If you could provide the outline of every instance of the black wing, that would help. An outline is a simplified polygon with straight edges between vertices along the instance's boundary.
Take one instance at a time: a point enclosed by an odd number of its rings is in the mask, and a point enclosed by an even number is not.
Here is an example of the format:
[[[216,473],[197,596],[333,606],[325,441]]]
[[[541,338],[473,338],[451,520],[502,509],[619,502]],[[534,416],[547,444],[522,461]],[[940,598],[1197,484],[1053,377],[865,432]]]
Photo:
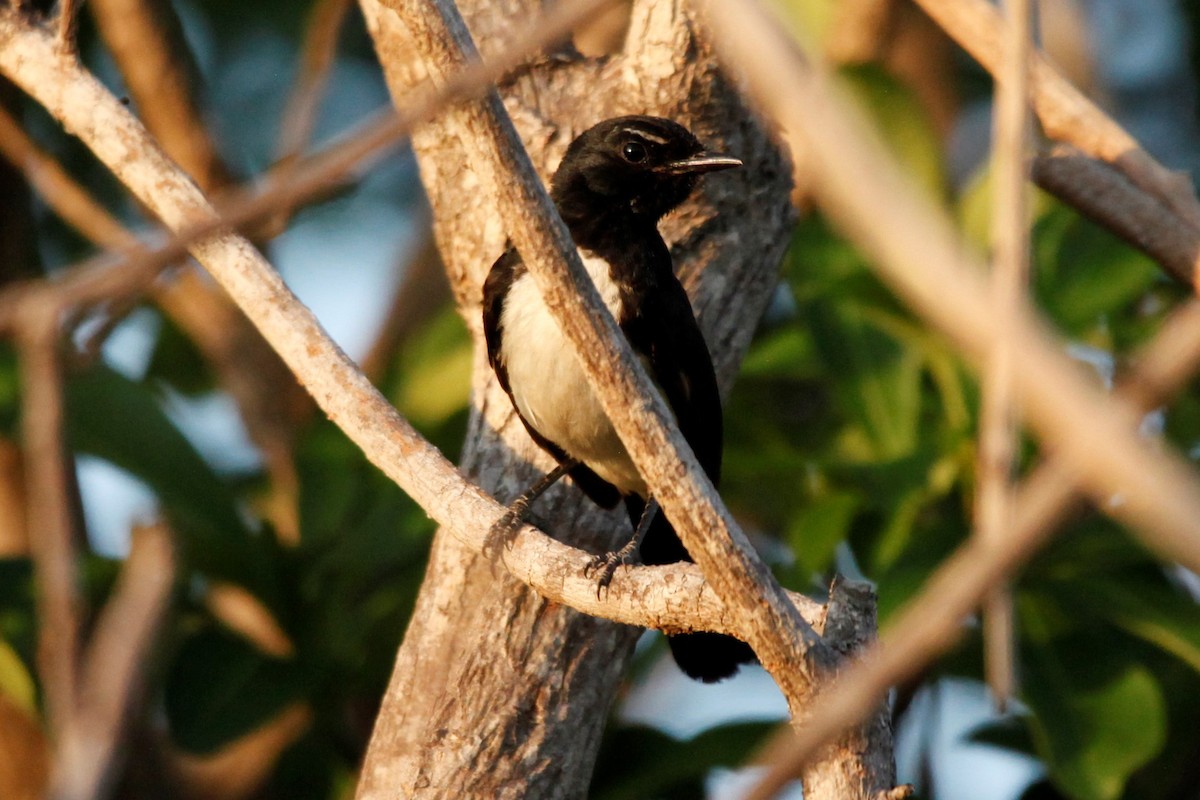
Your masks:
[[[510,246],[493,265],[484,283],[482,302],[484,335],[488,351],[488,358],[501,386],[509,397],[514,409],[534,442],[561,463],[568,460],[567,454],[557,445],[542,435],[522,416],[514,400],[501,348],[503,307],[509,288],[527,271],[517,250]],[[620,494],[613,485],[605,481],[584,465],[579,465],[568,472],[572,479],[592,501],[605,508],[612,508],[620,500]]]
[[[644,294],[636,314],[629,316],[622,326],[635,349],[647,357],[650,372],[675,415],[679,427],[711,481],[716,485],[720,480],[723,433],[723,419],[718,388],[710,355],[685,292],[672,273],[664,278],[660,275],[655,291]],[[647,532],[641,548],[642,561],[647,564],[664,564],[691,559],[665,515],[660,513]],[[636,523],[643,506],[641,498],[629,497],[625,502],[631,518]]]
[[[646,356],[651,374],[675,415],[679,427],[711,481],[717,485],[720,479],[722,455],[723,419],[718,388],[711,357],[685,291],[672,274],[668,280],[661,283],[653,294],[644,299],[636,315],[626,320],[622,327],[636,351]]]

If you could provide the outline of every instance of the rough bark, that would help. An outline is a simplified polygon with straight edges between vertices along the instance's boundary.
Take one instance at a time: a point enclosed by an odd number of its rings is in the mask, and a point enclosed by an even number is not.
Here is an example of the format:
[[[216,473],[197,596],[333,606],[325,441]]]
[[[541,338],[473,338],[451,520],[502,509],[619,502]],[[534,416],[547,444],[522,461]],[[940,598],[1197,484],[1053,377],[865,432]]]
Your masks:
[[[431,564],[389,688],[363,772],[359,797],[537,796],[576,797],[584,795],[603,723],[632,641],[632,632],[545,603],[442,532],[435,542]],[[503,87],[504,102],[544,178],[572,138],[594,122],[622,113],[654,113],[679,119],[697,131],[706,143],[737,154],[748,166],[734,181],[716,183],[663,225],[682,276],[692,295],[723,385],[728,387],[771,290],[790,226],[787,169],[776,150],[718,73],[714,58],[690,13],[681,3],[635,3],[625,53],[605,60],[584,60],[571,51],[554,54]],[[435,232],[459,305],[474,334],[479,334],[479,288],[507,233],[489,192],[488,158],[478,148],[479,126],[466,109],[457,109],[415,133],[413,140],[434,212]],[[485,487],[510,498],[547,462],[528,441],[480,355],[475,370],[475,409],[462,468]],[[367,1],[362,4],[398,103],[422,80],[442,80],[462,59],[403,4]],[[580,547],[603,550],[626,525],[621,519],[599,514],[569,490],[545,503],[546,529]],[[890,787],[890,734],[885,713],[871,733],[857,732],[842,744],[860,753],[887,735],[888,764],[882,784],[873,770],[831,768],[832,759],[807,776],[811,785],[827,787],[811,797],[857,797]],[[485,57],[503,47],[513,19],[530,19],[535,8],[478,4],[462,9]]]

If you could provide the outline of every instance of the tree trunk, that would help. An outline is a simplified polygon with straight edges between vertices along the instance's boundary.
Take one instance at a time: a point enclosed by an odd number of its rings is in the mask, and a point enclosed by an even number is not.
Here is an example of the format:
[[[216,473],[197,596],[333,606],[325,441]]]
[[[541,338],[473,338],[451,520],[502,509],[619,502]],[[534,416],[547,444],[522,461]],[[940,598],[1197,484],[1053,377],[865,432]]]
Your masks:
[[[572,798],[585,796],[604,724],[638,631],[549,603],[504,573],[503,568],[465,549],[442,531],[435,537],[430,564],[366,758],[358,797],[509,797]],[[728,388],[776,281],[776,271],[790,231],[789,173],[780,155],[717,72],[715,60],[690,11],[681,2],[635,2],[625,52],[605,59],[586,59],[569,50],[546,58],[501,87],[505,104],[544,178],[575,135],[602,119],[630,112],[667,116],[691,127],[706,144],[740,156],[748,166],[708,186],[663,225],[681,277],[691,294],[724,388]],[[505,222],[493,211],[491,180],[473,147],[472,117],[465,109],[453,109],[412,138],[434,215],[435,233],[461,312],[479,343],[481,284],[491,264],[505,248]],[[492,375],[480,345],[474,370],[474,406],[461,469],[504,501],[518,494],[550,462],[529,440]],[[361,0],[364,12],[397,104],[425,81],[441,81],[458,66],[458,57],[422,4]],[[537,503],[543,530],[598,553],[628,534],[624,515],[602,513],[567,485]],[[537,2],[470,0],[461,9],[485,59],[538,14]]]

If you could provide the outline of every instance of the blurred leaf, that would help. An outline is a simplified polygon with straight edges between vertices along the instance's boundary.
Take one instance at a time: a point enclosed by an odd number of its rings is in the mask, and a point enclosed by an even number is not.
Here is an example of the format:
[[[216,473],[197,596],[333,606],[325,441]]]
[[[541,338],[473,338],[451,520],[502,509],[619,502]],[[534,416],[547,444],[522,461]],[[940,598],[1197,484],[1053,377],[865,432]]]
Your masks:
[[[33,571],[31,559],[26,558],[0,558],[0,636],[25,664],[33,664],[36,656],[37,635],[33,593]]]
[[[794,571],[797,576],[796,585],[807,584],[807,577],[825,571],[831,565],[837,545],[847,538],[850,525],[856,512],[863,504],[862,497],[858,493],[847,491],[835,491],[817,498],[797,512],[788,524],[785,541],[789,545],[796,560]]]
[[[21,710],[36,718],[38,713],[35,683],[32,675],[16,652],[7,641],[0,637],[0,692],[4,695]]]
[[[890,150],[909,174],[932,200],[940,203],[945,193],[946,180],[943,163],[941,142],[921,103],[911,89],[876,65],[842,67],[839,74],[875,123],[874,127]]]
[[[20,385],[19,370],[15,351],[9,341],[0,341],[0,431],[11,436],[15,431],[20,409]]]
[[[294,663],[266,656],[243,639],[216,627],[205,627],[184,642],[169,669],[166,679],[164,701],[173,740],[186,750],[197,753],[212,753],[224,745],[262,725],[292,701],[302,697],[306,682]]]
[[[272,555],[274,547],[272,537],[255,535],[244,524],[231,486],[219,477],[164,414],[150,388],[103,366],[72,376],[67,385],[68,424],[71,446],[109,461],[145,482],[158,496],[192,566],[210,577],[228,579],[245,587],[276,609],[281,595]]]
[[[473,361],[473,346],[462,319],[450,305],[406,343],[399,357],[399,376],[397,390],[394,394],[398,409],[416,425],[435,425],[443,422],[466,407],[469,399],[471,370]]]
[[[607,732],[598,758],[589,796],[598,800],[641,800],[650,797],[682,800],[703,796],[704,780],[710,770],[719,766],[733,767],[745,760],[775,725],[768,723],[739,723],[712,728],[687,741],[680,741],[649,727],[617,727]]]
[[[1093,614],[1182,660],[1200,673],[1200,608],[1191,596],[1163,585],[1155,585],[1139,577],[1100,576],[1063,583],[1039,584],[1039,590],[1048,592],[1072,614],[1080,615]]]
[[[1125,310],[1153,285],[1158,275],[1158,269],[1150,258],[1129,246],[1110,233],[1061,205],[1057,205],[1039,221],[1035,235],[1033,285],[1039,304],[1071,335],[1082,336],[1115,314]],[[1108,341],[1094,343],[1104,346]]]
[[[743,363],[739,375],[739,381],[755,378],[811,377],[813,360],[816,354],[815,345],[810,334],[795,324],[788,324],[759,334]]]
[[[1039,755],[1045,760],[1054,783],[1072,797],[1082,800],[1111,800],[1120,797],[1131,774],[1155,756],[1165,744],[1167,723],[1166,706],[1158,683],[1148,668],[1110,657],[1119,650],[1119,639],[1104,639],[1093,634],[1044,639],[1037,609],[1024,597],[1020,604],[1022,622],[1034,634],[1029,644],[1022,647],[1023,697],[1033,714],[1027,718]]]
[[[159,380],[163,380],[182,393],[195,395],[211,390],[215,385],[206,361],[190,337],[181,331],[169,316],[161,315],[161,325],[147,371],[147,376]]]
[[[840,379],[835,387],[836,396],[860,425],[848,428],[846,446],[858,457],[871,460],[896,458],[911,453],[916,446],[920,405],[921,359],[911,349],[903,347],[892,337],[882,331],[858,305],[832,302],[809,309],[809,322],[828,369],[840,372]]]

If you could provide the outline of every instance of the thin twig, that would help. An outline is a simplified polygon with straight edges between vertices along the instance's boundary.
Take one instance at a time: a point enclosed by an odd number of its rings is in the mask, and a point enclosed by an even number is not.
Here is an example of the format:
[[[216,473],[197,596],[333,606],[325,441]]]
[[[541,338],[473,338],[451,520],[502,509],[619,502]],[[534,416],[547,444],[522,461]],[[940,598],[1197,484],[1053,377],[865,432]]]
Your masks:
[[[1028,91],[1030,0],[1005,0],[1004,7],[1008,16],[1005,41],[1004,69],[996,86],[993,137],[993,248],[991,287],[993,312],[997,331],[983,370],[974,534],[990,544],[1006,536],[1011,525],[1013,497],[1011,479],[1017,440],[1017,419],[1011,395],[1015,356],[1011,332],[1019,306],[1024,301],[1029,265],[1028,195],[1026,157],[1029,135]],[[1007,587],[998,587],[987,598],[984,609],[985,674],[997,708],[1003,710],[1014,691],[1014,642],[1012,600]]]
[[[62,435],[64,424],[64,405],[59,345],[59,310],[52,304],[43,303],[24,306],[19,336],[22,389],[22,442],[27,461],[26,471],[29,524],[37,581],[37,604],[39,621],[38,664],[51,734],[58,742],[71,727],[75,711],[79,660],[80,613],[81,603],[75,564],[75,546],[66,450]]]
[[[76,37],[77,25],[78,7],[81,0],[59,0],[56,21],[56,32],[58,45],[62,52],[69,54],[75,54],[77,47]]]
[[[318,0],[311,9],[301,53],[297,75],[282,116],[276,161],[292,161],[298,158],[309,142],[336,52],[338,39],[347,15],[352,5],[351,0]]]
[[[163,0],[90,0],[89,7],[100,34],[119,69],[139,115],[165,151],[209,194],[231,182],[231,171],[221,158],[200,111],[197,88],[199,72],[191,60],[191,53],[170,3]]]
[[[310,12],[296,78],[282,116],[274,172],[283,179],[289,170],[293,169],[310,139],[335,55],[340,33],[352,4],[351,0],[318,0]],[[272,233],[284,230],[294,209],[284,206],[270,220],[267,226]]]
[[[0,107],[0,154],[22,172],[29,183],[59,217],[92,241],[103,247],[115,249],[131,246],[137,242],[136,238],[67,173],[57,161],[29,138],[20,125],[8,112]]]
[[[196,257],[227,290],[311,392],[319,405],[359,446],[366,456],[466,545],[480,553],[488,531],[506,509],[463,477],[436,449],[415,432],[328,337],[310,311],[299,302],[256,250],[227,234],[196,245]],[[590,555],[552,540],[528,525],[520,530],[504,559],[510,570],[555,602],[629,624],[680,631],[704,629],[737,634],[736,618],[715,596],[694,565],[632,569],[619,572],[602,600],[596,597],[595,582],[582,574]],[[469,68],[436,94],[443,101],[476,93],[526,55],[559,38],[580,19],[604,6],[604,0],[592,0],[560,7],[507,54],[503,63]],[[73,287],[76,292],[103,295],[106,281],[136,281],[154,261],[143,255],[122,269],[80,273]],[[356,164],[352,154],[368,153],[411,120],[433,113],[435,102],[426,100],[390,128],[373,128],[376,139],[344,145],[332,156],[338,164]],[[0,11],[0,46],[0,69],[13,72],[13,63],[5,60],[7,53],[24,51],[40,33],[12,25],[12,18]],[[86,137],[101,133],[75,116],[95,109],[49,104]],[[164,198],[148,193],[142,199],[162,217],[187,217],[189,208],[165,209]],[[234,218],[244,220],[272,208],[256,198],[236,208]],[[135,125],[127,129],[135,152],[153,149],[145,130]],[[118,99],[103,91],[94,98],[108,115],[125,113]],[[308,187],[321,185],[322,176],[339,173],[323,160],[319,177],[306,170],[297,176]],[[818,620],[819,606],[797,594],[790,601],[805,611],[810,623]],[[167,186],[182,177],[168,162],[154,177]],[[81,72],[71,71],[54,79],[71,83],[91,80]],[[179,244],[171,243],[152,251],[152,259],[160,259]],[[87,137],[84,143],[106,153],[100,144]],[[667,581],[674,587],[669,597],[661,590]],[[268,195],[278,200],[287,187]],[[51,85],[30,83],[28,91]],[[185,235],[202,236],[194,227]]]
[[[117,768],[127,725],[135,711],[150,659],[149,653],[164,618],[174,578],[174,562],[170,532],[162,524],[133,531],[131,548],[111,597],[101,611],[84,658],[78,697],[79,707],[56,760],[50,796],[67,800],[97,800],[106,797]]]
[[[1148,155],[1130,134],[1072,86],[1041,55],[1035,55],[1031,67],[1033,106],[1047,135],[1053,139],[1070,144],[1087,154],[1111,164],[1136,184],[1159,198],[1194,232],[1200,232],[1200,206],[1190,180],[1183,174],[1171,172]],[[918,5],[990,73],[996,75],[1000,69],[1003,24],[997,10],[985,0],[916,0]]]

